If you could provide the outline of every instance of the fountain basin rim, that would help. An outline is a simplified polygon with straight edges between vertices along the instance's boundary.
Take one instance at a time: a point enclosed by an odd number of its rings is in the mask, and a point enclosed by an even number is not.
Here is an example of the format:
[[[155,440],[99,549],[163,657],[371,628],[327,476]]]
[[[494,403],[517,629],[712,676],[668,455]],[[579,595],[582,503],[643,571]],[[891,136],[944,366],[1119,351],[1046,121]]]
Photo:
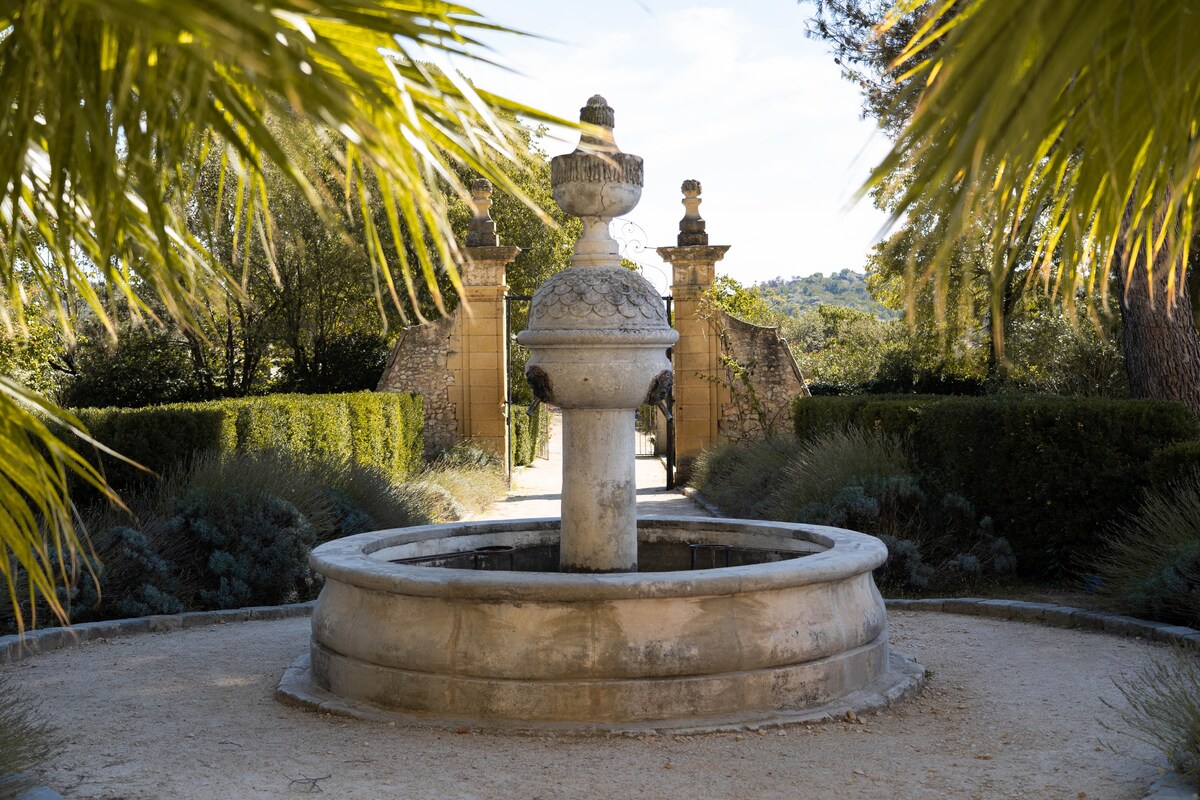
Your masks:
[[[812,542],[829,549],[802,557],[775,562],[689,571],[587,574],[487,571],[386,563],[370,557],[376,551],[426,539],[558,529],[562,521],[555,518],[450,523],[368,532],[325,543],[312,551],[309,565],[328,579],[371,590],[417,596],[550,602],[582,602],[630,599],[732,595],[845,580],[880,567],[887,558],[887,547],[877,538],[857,532],[825,526],[738,519],[665,516],[638,517],[638,529],[681,528],[708,532],[737,529]]]

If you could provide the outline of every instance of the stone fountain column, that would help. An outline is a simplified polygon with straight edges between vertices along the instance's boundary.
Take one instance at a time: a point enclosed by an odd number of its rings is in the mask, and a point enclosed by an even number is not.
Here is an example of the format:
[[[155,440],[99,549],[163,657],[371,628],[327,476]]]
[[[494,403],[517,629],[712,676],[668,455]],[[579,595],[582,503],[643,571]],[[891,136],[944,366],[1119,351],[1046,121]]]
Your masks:
[[[664,399],[671,383],[671,365],[665,352],[679,337],[670,326],[659,292],[639,274],[620,266],[619,247],[608,231],[611,220],[632,210],[639,201],[644,178],[642,158],[619,151],[613,136],[614,112],[598,94],[580,111],[585,130],[576,151],[552,159],[553,198],[565,212],[581,218],[584,231],[573,249],[572,266],[545,282],[534,295],[527,328],[517,339],[532,351],[525,372],[537,398],[563,409],[564,446],[560,569],[565,572],[632,572],[637,570],[635,458],[635,413],[638,406]]]

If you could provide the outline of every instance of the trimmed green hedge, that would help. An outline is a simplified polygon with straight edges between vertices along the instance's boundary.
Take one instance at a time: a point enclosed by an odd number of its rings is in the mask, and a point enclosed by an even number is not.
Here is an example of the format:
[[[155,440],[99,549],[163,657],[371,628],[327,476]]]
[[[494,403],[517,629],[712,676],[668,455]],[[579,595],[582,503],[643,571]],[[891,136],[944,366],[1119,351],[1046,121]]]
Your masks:
[[[76,412],[91,434],[102,443],[159,474],[203,451],[243,452],[273,449],[305,456],[335,457],[381,468],[399,480],[419,471],[423,465],[423,410],[420,396],[388,392],[360,392],[343,394],[305,395],[276,395],[134,409],[83,409]],[[101,460],[108,480],[120,490],[145,480],[146,474],[106,454]]]
[[[512,451],[512,465],[517,466],[527,466],[533,462],[549,434],[549,413],[544,405],[539,404],[531,417],[523,408],[516,407],[509,415],[510,446]]]
[[[1096,546],[1096,537],[1124,512],[1135,510],[1142,490],[1197,450],[1193,442],[1200,434],[1200,423],[1183,405],[1167,402],[1046,397],[852,396],[797,398],[792,406],[796,433],[801,439],[838,426],[872,429],[904,437],[923,480],[940,490],[960,494],[995,521],[997,534],[1007,538],[1017,554],[1020,573],[1032,577],[1054,576],[1072,568],[1076,559]]]

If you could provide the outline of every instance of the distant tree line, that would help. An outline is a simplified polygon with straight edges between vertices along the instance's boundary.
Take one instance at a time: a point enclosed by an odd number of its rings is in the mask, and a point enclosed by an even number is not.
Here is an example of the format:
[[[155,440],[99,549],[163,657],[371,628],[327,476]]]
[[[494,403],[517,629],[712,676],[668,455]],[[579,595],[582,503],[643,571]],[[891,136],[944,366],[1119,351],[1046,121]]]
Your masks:
[[[865,312],[883,319],[895,319],[900,313],[882,304],[874,298],[868,288],[866,274],[847,268],[827,275],[820,273],[790,278],[776,277],[757,284],[758,288],[773,306],[788,316],[795,316],[803,312],[814,310],[821,305],[834,305]]]

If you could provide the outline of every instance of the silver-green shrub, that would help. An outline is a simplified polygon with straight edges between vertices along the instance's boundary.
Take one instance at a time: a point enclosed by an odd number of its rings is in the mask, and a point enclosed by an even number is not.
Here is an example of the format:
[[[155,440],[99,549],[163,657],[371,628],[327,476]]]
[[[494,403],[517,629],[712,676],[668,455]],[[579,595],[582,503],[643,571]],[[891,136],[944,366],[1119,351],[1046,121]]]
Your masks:
[[[1200,652],[1194,647],[1176,648],[1170,658],[1157,660],[1134,676],[1123,676],[1117,687],[1126,700],[1127,706],[1119,710],[1129,734],[1162,752],[1174,771],[1200,787]]]
[[[1194,627],[1200,626],[1200,474],[1192,473],[1165,487],[1147,492],[1139,509],[1126,517],[1109,532],[1102,553],[1089,563],[1099,578],[1099,590],[1114,607],[1126,613],[1165,621],[1178,622]]]
[[[881,586],[891,590],[921,590],[931,586],[957,587],[1013,571],[1017,562],[1007,541],[995,535],[991,518],[980,518],[973,506],[958,494],[929,494],[918,478],[902,440],[873,431],[834,429],[802,441],[781,438],[719,446],[697,462],[694,484],[727,515],[837,526],[879,535],[889,549],[889,560],[875,575]]]

